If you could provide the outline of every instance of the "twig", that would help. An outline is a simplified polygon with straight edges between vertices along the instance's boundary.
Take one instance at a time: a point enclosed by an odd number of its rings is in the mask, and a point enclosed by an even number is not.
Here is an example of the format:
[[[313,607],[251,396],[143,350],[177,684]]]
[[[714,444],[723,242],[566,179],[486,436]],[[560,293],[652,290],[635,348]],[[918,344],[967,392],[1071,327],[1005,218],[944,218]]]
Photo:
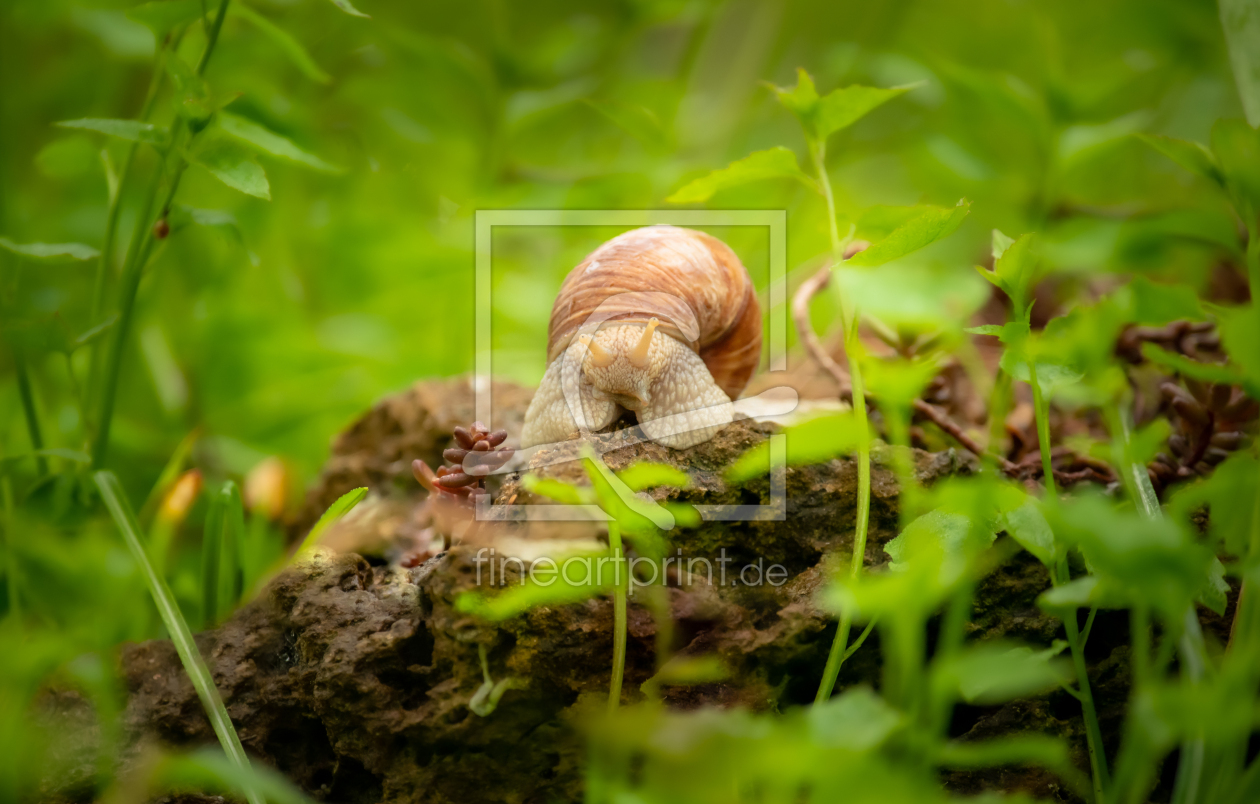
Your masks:
[[[828,354],[819,341],[812,327],[809,317],[809,305],[815,295],[828,286],[831,276],[831,265],[822,268],[799,286],[793,298],[792,314],[799,339],[813,360],[827,372],[838,384],[840,399],[852,399],[852,388],[848,373]],[[914,408],[967,449],[979,457],[984,455],[984,449],[941,409],[921,399],[915,399]],[[1002,456],[996,456],[1002,471],[1010,476],[1018,472],[1017,465]]]

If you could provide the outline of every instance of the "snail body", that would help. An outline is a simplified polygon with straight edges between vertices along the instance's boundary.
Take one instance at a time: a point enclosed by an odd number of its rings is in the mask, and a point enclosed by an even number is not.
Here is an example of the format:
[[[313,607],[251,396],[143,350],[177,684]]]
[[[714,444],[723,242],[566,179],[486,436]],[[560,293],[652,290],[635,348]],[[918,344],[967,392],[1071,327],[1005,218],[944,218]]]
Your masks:
[[[734,253],[721,240],[697,231],[669,226],[653,226],[626,232],[597,248],[566,277],[552,311],[548,336],[548,368],[525,417],[522,447],[564,440],[609,426],[625,409],[634,411],[645,434],[654,441],[679,449],[707,441],[733,419],[732,401],[744,388],[760,360],[761,312],[750,277]]]

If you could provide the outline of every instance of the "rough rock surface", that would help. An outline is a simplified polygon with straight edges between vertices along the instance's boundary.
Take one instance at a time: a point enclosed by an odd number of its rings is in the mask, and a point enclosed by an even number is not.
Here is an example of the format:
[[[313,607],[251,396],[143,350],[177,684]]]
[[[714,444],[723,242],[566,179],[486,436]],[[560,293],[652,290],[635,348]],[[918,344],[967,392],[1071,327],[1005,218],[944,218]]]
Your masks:
[[[356,554],[324,553],[286,573],[223,626],[198,638],[245,746],[322,800],[349,802],[534,802],[581,799],[581,743],[570,723],[582,707],[604,696],[613,644],[611,603],[604,599],[536,610],[496,625],[459,613],[453,601],[478,583],[474,544],[462,544],[414,569],[374,563]],[[733,672],[727,682],[676,689],[666,699],[680,708],[710,704],[779,709],[811,701],[836,624],[812,603],[829,557],[850,550],[856,498],[854,462],[843,460],[788,470],[786,520],[711,524],[670,534],[671,545],[689,556],[729,555],[735,568],[759,557],[789,570],[783,586],[723,586],[700,583],[669,590],[677,650],[689,654],[719,654]],[[471,389],[466,380],[422,384],[377,406],[340,438],[324,475],[310,496],[303,523],[347,489],[366,484],[375,491],[372,504],[415,509],[422,504],[419,487],[401,481],[413,457],[435,462],[454,424],[471,419]],[[126,647],[121,658],[130,696],[125,718],[132,737],[183,746],[213,742],[213,735],[169,642],[155,641]],[[772,432],[773,426],[742,419],[707,444],[679,453],[648,442],[604,454],[614,470],[642,459],[672,463],[691,473],[692,489],[654,491],[659,497],[706,503],[768,503],[769,483],[765,478],[734,489],[721,482],[721,469]],[[980,584],[971,626],[974,638],[1003,636],[1045,645],[1061,633],[1060,623],[1037,610],[1034,600],[1049,582],[1037,561],[1021,553]],[[1031,730],[1069,737],[1079,766],[1087,767],[1078,705],[1066,692],[994,707],[958,707],[950,730],[963,740]],[[1113,750],[1127,692],[1126,619],[1102,613],[1089,650],[1104,730]],[[1012,768],[946,775],[945,783],[957,791],[1023,790],[1050,800],[1074,800],[1053,775],[1036,769]],[[652,671],[656,624],[638,597],[630,605],[625,697],[632,701]],[[884,563],[883,545],[894,535],[896,486],[890,469],[876,462],[867,564]],[[474,715],[467,704],[483,681],[478,649],[484,648],[493,679],[511,676],[524,686],[507,692],[489,717]],[[880,662],[877,634],[844,665],[839,684],[878,683]],[[975,470],[974,457],[950,452],[916,455],[922,481]],[[496,382],[496,403],[511,431],[529,394]],[[497,496],[498,501],[531,502],[518,478],[507,478]],[[562,461],[540,471],[564,479],[578,479],[581,465]]]

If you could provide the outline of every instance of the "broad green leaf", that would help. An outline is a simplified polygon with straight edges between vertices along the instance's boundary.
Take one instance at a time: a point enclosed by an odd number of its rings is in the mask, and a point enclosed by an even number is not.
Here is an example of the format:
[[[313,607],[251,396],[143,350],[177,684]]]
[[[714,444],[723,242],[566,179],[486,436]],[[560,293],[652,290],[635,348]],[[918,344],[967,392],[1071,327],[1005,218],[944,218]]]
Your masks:
[[[976,270],[986,280],[1003,291],[1011,301],[1012,307],[1016,310],[1023,310],[1027,306],[1036,277],[1037,261],[1035,234],[1025,234],[1012,241],[994,229],[994,240],[995,266],[993,272],[976,265]],[[1001,235],[1007,242],[1000,242],[997,238]],[[1001,253],[997,254],[1001,245]]]
[[[200,19],[206,10],[213,8],[213,4],[199,0],[159,0],[132,7],[125,13],[128,18],[149,28],[159,40],[172,30]]]
[[[364,18],[369,18],[371,16],[360,11],[348,0],[330,0],[337,8],[349,15]]]
[[[991,236],[991,255],[995,262],[1001,258],[1006,251],[1016,240],[1006,235],[997,229],[993,229]]]
[[[1221,551],[1236,556],[1244,556],[1248,553],[1250,536],[1257,524],[1255,520],[1258,513],[1255,501],[1260,489],[1260,463],[1254,455],[1241,451],[1233,454],[1215,468],[1211,476],[1177,490],[1168,502],[1168,509],[1171,516],[1184,523],[1192,523],[1192,516],[1205,505],[1208,509],[1208,533]]]
[[[211,674],[174,597],[163,578],[150,561],[143,545],[138,524],[117,478],[111,471],[97,471],[94,476],[95,483],[136,564],[140,569],[177,653],[217,737],[231,763],[242,772],[248,773],[250,764]],[[262,804],[264,798],[251,786],[245,793],[250,804]]]
[[[823,140],[834,133],[851,125],[878,107],[914,88],[914,86],[887,88],[880,88],[857,85],[853,85],[837,89],[819,99],[816,109],[815,116],[816,137]]]
[[[788,465],[803,465],[823,463],[851,452],[857,448],[859,427],[851,410],[841,413],[814,418],[785,428]],[[767,474],[770,470],[770,446],[768,441],[757,445],[740,456],[723,474],[728,483],[737,484]]]
[[[806,715],[812,740],[818,745],[830,748],[841,748],[852,751],[868,751],[882,744],[906,722],[904,715],[867,687],[859,686],[845,691],[841,694],[808,707]]]
[[[1037,501],[1030,496],[1019,507],[1005,514],[1004,524],[1007,534],[1047,567],[1055,566],[1064,553],[1064,549],[1056,539]]]
[[[148,783],[147,791],[154,796],[165,792],[178,793],[191,790],[228,796],[232,799],[250,796],[254,790],[272,804],[314,804],[314,802],[284,776],[260,763],[255,766],[242,767],[214,748],[205,748],[186,754],[167,755],[158,760]]]
[[[919,359],[911,361],[903,359],[882,360],[868,355],[863,362],[863,371],[870,390],[881,403],[908,411],[924,389],[938,373],[940,367],[936,361],[931,359]]]
[[[1260,399],[1260,309],[1255,301],[1250,306],[1234,308],[1221,308],[1217,309],[1218,327],[1224,347],[1232,362],[1241,368],[1244,378],[1243,383],[1248,393],[1254,399]]]
[[[1161,612],[1178,622],[1185,609],[1199,594],[1205,583],[1213,555],[1206,547],[1191,539],[1181,524],[1167,517],[1152,520],[1132,510],[1120,511],[1111,502],[1096,496],[1088,496],[1065,502],[1046,512],[1056,535],[1067,543],[1079,547],[1101,584],[1094,594],[1121,597],[1129,604],[1143,603]]]
[[[595,553],[576,553],[554,558],[545,558],[534,561],[523,583],[513,585],[499,593],[487,595],[476,592],[463,592],[456,600],[456,609],[494,622],[512,618],[537,607],[565,605],[589,599],[613,588],[617,574],[627,572],[624,556],[619,559],[607,551]]]
[[[645,496],[638,496],[612,472],[600,458],[587,448],[582,456],[583,464],[602,509],[617,522],[623,532],[645,540],[658,538],[658,531],[670,531],[676,524],[671,513]]]
[[[964,322],[989,299],[989,289],[974,273],[949,266],[944,267],[908,261],[885,266],[875,271],[864,268],[849,268],[847,263],[833,270],[833,291],[843,303],[852,303],[864,314],[902,333],[954,332],[960,322]]]
[[[1225,579],[1225,568],[1219,558],[1213,557],[1208,567],[1204,584],[1196,600],[1219,615],[1224,615],[1227,604],[1227,596],[1230,588]]]
[[[687,473],[670,465],[647,462],[637,462],[616,473],[619,478],[633,491],[637,492],[660,486],[666,486],[683,489],[691,487],[691,479]]]
[[[169,131],[166,127],[135,120],[107,119],[86,118],[82,119],[63,121],[56,123],[58,127],[94,131],[121,139],[149,144],[159,147],[165,147],[169,142]]]
[[[1219,14],[1227,45],[1236,86],[1249,123],[1254,127],[1260,125],[1260,15],[1253,0],[1219,0]]]
[[[1044,392],[1048,393],[1057,386],[1067,385],[1078,382],[1083,378],[1083,373],[1075,367],[1062,362],[1052,362],[1048,359],[1035,359],[1034,362],[1038,383]],[[1015,349],[1009,349],[1004,352],[1000,362],[1001,368],[1016,379],[1028,383],[1032,383],[1028,357]]]
[[[55,139],[42,146],[33,159],[42,175],[57,179],[76,179],[87,174],[94,173],[100,166],[102,149],[85,134],[77,133]]]
[[[331,82],[331,77],[319,67],[303,46],[290,34],[267,18],[240,2],[235,2],[229,8],[229,12],[250,22],[254,27],[271,40],[302,73],[312,80],[325,84]]]
[[[851,125],[879,106],[913,88],[909,86],[884,89],[857,85],[839,88],[824,96],[819,96],[811,76],[802,67],[798,72],[797,85],[791,89],[775,87],[775,91],[781,103],[796,115],[811,140],[824,141],[832,134]]]
[[[1161,135],[1137,134],[1138,139],[1187,170],[1220,186],[1224,184],[1223,176],[1214,156],[1206,147],[1197,142],[1178,139]]]
[[[934,540],[946,554],[960,554],[966,545],[972,530],[972,520],[961,513],[948,511],[941,509],[935,509],[916,518],[897,536],[887,542],[884,549],[890,558],[893,569],[900,569],[909,558],[908,551],[914,550],[914,545],[925,540]]]
[[[1201,363],[1179,354],[1170,352],[1150,342],[1142,344],[1141,350],[1144,357],[1152,362],[1165,367],[1185,376],[1214,383],[1232,384],[1241,384],[1244,380],[1242,373],[1232,366],[1217,364]]]
[[[946,663],[936,668],[934,681],[946,689],[956,690],[967,703],[994,704],[1043,692],[1069,680],[1070,674],[1065,662],[1054,660],[1055,649],[1037,652],[1026,646],[1015,646],[998,642],[987,642],[965,648]]]
[[[308,552],[317,545],[321,536],[326,529],[346,515],[368,495],[368,487],[359,487],[343,494],[328,508],[307,534],[295,555],[299,556]]]
[[[712,172],[685,185],[665,200],[671,203],[698,203],[706,201],[721,190],[761,180],[786,178],[796,180],[813,187],[813,182],[799,167],[795,153],[786,148],[780,146],[763,151],[756,152],[721,169]]]
[[[1133,322],[1144,325],[1159,326],[1175,320],[1202,320],[1204,316],[1197,294],[1193,288],[1187,285],[1173,285],[1157,284],[1144,277],[1137,277],[1128,284],[1128,289],[1133,295]]]
[[[846,264],[874,266],[882,264],[909,254],[953,233],[969,212],[970,203],[963,200],[953,207],[923,206],[918,213],[900,226],[887,237],[849,259]]]
[[[554,478],[542,478],[532,474],[527,474],[522,477],[522,486],[531,493],[551,499],[561,503],[571,505],[592,504],[596,501],[592,489],[578,487]]]
[[[651,695],[662,686],[687,686],[721,681],[729,677],[730,672],[717,655],[691,656],[674,655],[655,674],[641,685],[641,689]]]
[[[92,260],[99,257],[99,251],[86,245],[77,243],[62,243],[58,244],[42,243],[19,244],[5,237],[0,237],[0,248],[25,259],[47,263],[59,263]]]
[[[215,137],[200,143],[189,155],[191,161],[205,168],[226,185],[249,195],[264,199],[270,200],[269,185],[265,173],[252,154],[240,146],[222,137]]]
[[[964,332],[971,334],[993,336],[999,337],[1003,334],[1005,329],[1004,325],[998,325],[990,324],[964,328]]]
[[[1260,209],[1260,135],[1244,121],[1239,119],[1220,119],[1214,125],[1211,132],[1212,148],[1223,173],[1226,187],[1237,210],[1244,221],[1253,220],[1256,211]]]
[[[219,129],[230,136],[265,153],[324,172],[339,172],[339,168],[300,148],[290,140],[269,130],[258,123],[222,110],[216,117],[216,123]]]

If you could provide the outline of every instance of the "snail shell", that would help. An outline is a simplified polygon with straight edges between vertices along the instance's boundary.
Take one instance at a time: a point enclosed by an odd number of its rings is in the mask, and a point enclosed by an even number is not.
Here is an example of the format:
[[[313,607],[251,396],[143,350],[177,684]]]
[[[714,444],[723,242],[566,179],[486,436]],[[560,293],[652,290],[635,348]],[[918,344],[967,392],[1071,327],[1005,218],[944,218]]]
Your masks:
[[[647,436],[671,447],[687,447],[708,439],[733,418],[731,402],[745,387],[759,361],[762,330],[760,309],[750,277],[734,253],[718,239],[698,231],[669,226],[654,226],[627,232],[600,246],[566,277],[552,311],[549,328],[547,372],[526,416],[522,446],[566,439],[613,423],[623,409],[635,410]]]
[[[698,231],[670,226],[653,226],[626,232],[604,243],[566,276],[551,313],[548,336],[548,364],[553,361],[568,347],[579,330],[597,310],[608,313],[608,321],[645,323],[654,316],[660,320],[659,330],[690,346],[706,365],[716,384],[732,399],[738,398],[761,359],[762,323],[760,308],[749,274],[733,251],[719,239]]]

